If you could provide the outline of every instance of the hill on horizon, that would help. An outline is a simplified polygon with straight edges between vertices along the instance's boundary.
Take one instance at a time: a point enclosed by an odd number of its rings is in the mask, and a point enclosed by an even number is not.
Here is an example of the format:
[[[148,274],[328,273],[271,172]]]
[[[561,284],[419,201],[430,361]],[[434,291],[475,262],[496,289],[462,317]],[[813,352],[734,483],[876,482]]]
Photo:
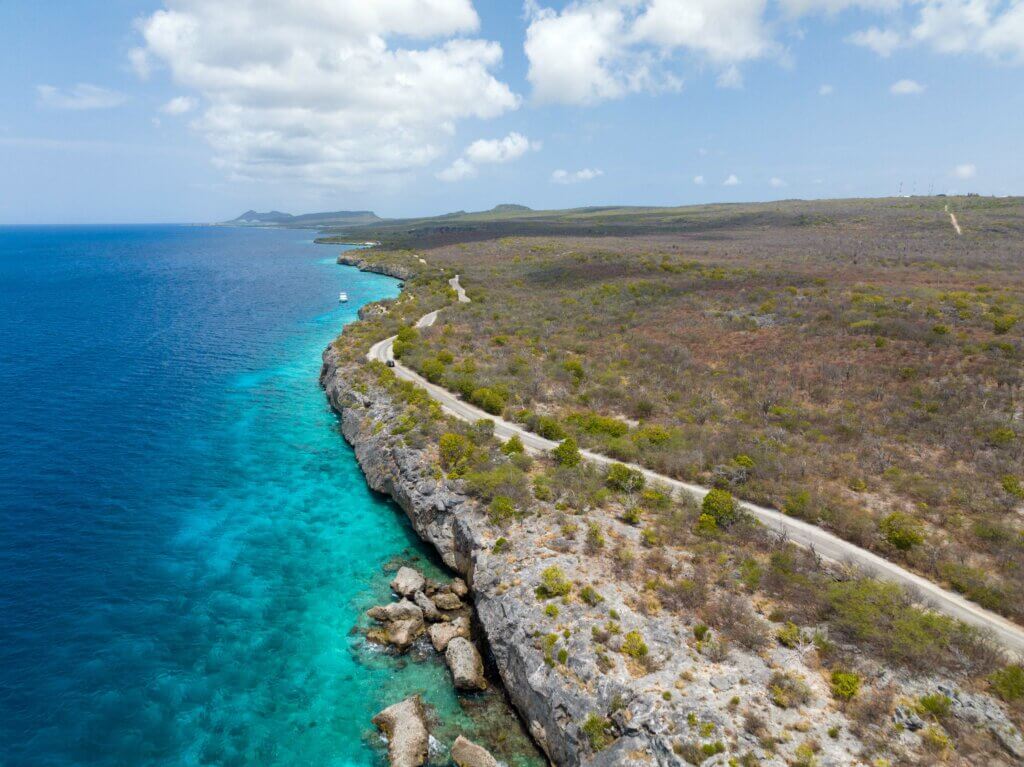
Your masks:
[[[371,211],[342,211],[326,212],[295,215],[274,210],[261,213],[254,210],[249,210],[232,220],[223,223],[227,225],[244,226],[264,226],[309,227],[354,225],[378,223],[384,220]]]

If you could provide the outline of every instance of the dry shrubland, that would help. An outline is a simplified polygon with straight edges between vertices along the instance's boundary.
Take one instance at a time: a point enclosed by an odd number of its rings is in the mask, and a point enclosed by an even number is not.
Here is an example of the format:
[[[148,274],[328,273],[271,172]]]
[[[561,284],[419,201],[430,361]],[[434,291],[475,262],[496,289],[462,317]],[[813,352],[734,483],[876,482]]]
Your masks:
[[[490,412],[516,419],[557,440],[571,434],[583,446],[675,476],[723,487],[739,497],[770,504],[893,558],[993,609],[1024,620],[1024,402],[1024,204],[1019,200],[929,199],[767,204],[639,213],[578,215],[563,226],[501,222],[501,227],[429,228],[407,237],[411,250],[375,251],[370,257],[402,260],[423,254],[430,266],[409,283],[411,298],[382,321],[393,332],[442,300],[443,275],[458,272],[474,303],[449,307],[433,329],[406,334],[399,350],[407,363]],[[947,202],[957,211],[965,235],[957,238],[942,210]]]

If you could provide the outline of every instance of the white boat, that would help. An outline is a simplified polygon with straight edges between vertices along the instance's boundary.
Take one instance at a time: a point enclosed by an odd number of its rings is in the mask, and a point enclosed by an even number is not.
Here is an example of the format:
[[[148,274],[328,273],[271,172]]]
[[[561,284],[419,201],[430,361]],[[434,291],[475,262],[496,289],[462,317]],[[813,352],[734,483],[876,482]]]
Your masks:
[[[346,292],[341,292],[339,295],[339,302],[344,303],[348,302],[348,297]]]

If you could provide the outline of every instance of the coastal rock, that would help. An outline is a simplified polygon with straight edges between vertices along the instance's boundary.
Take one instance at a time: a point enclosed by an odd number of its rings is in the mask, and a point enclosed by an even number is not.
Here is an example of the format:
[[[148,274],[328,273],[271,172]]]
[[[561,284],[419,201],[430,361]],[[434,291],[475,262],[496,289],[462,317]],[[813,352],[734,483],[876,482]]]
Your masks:
[[[398,571],[395,578],[392,580],[390,585],[393,591],[404,597],[410,597],[425,587],[426,580],[422,574],[411,568],[402,566]]]
[[[409,648],[416,639],[424,633],[425,629],[423,610],[411,601],[405,599],[383,606],[373,607],[367,612],[368,616],[383,625],[382,629],[369,631],[368,636],[372,640],[391,645],[403,652]]]
[[[450,585],[451,592],[461,598],[465,597],[469,592],[468,586],[462,578],[454,578]]]
[[[445,658],[451,672],[455,689],[467,691],[481,691],[487,688],[487,684],[484,674],[482,658],[474,645],[467,639],[461,636],[455,636],[449,641],[445,653]]]
[[[438,609],[446,611],[457,611],[463,607],[463,603],[456,594],[449,592],[440,592],[433,597],[434,603]]]
[[[391,767],[420,767],[425,763],[428,754],[429,736],[424,708],[420,698],[417,694],[385,709],[372,718],[372,722],[386,735],[388,742],[388,754]]]
[[[460,735],[456,740],[451,750],[451,757],[458,767],[498,767],[498,762],[487,750]]]
[[[447,649],[449,643],[454,637],[470,638],[470,633],[469,620],[465,616],[461,616],[448,623],[438,623],[430,626],[429,631],[429,635],[432,643],[436,651],[443,652]]]
[[[445,618],[438,609],[433,600],[421,591],[417,591],[413,596],[413,600],[417,606],[421,608],[424,618],[428,621],[434,623],[441,621]]]

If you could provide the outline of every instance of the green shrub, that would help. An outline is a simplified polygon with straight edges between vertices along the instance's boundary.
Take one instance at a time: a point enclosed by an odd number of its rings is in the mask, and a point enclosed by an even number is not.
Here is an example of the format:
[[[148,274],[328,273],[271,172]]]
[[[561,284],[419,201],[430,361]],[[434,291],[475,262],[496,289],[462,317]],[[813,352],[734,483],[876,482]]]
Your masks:
[[[693,631],[694,637],[699,641],[704,641],[711,629],[705,624],[699,623],[694,626]]]
[[[705,537],[713,537],[717,535],[719,531],[718,525],[714,517],[706,513],[702,513],[699,517],[694,529],[694,531],[698,536]]]
[[[647,657],[649,650],[643,637],[639,631],[630,631],[624,636],[621,651],[622,653],[639,661]]]
[[[629,425],[616,418],[604,416],[591,412],[577,412],[568,416],[566,420],[583,432],[594,436],[623,437],[629,432]]]
[[[473,494],[489,501],[499,496],[506,496],[517,503],[523,503],[529,496],[528,480],[525,473],[510,463],[503,463],[498,465],[469,472],[466,476],[468,490]]]
[[[578,466],[582,462],[582,457],[575,439],[568,437],[561,442],[558,446],[551,451],[552,456],[557,463],[561,466],[571,468]]]
[[[631,493],[640,491],[643,487],[645,482],[645,478],[639,470],[631,468],[621,463],[615,463],[609,466],[606,476],[606,483],[608,487],[615,491]]]
[[[623,516],[623,521],[630,525],[637,526],[642,522],[642,511],[640,506],[633,506],[625,509]]]
[[[994,673],[989,678],[993,689],[999,697],[1008,702],[1013,702],[1024,699],[1024,666],[1017,664],[1012,664]]]
[[[500,415],[504,410],[506,406],[506,401],[504,396],[499,392],[493,389],[485,387],[475,389],[470,396],[471,402],[485,411],[493,415]]]
[[[441,435],[439,439],[439,455],[442,468],[448,471],[457,471],[465,467],[474,450],[474,445],[468,437],[455,433],[449,432]]]
[[[1015,315],[1005,314],[994,318],[993,319],[993,330],[995,334],[1002,335],[1008,332],[1014,327],[1018,319]]]
[[[595,606],[604,601],[604,598],[591,586],[587,584],[580,592],[580,598],[587,604],[591,606]]]
[[[558,420],[551,416],[539,416],[531,426],[531,430],[534,431],[542,437],[554,441],[560,441],[566,438],[567,435],[564,428]]]
[[[739,454],[732,459],[732,462],[737,466],[748,470],[755,468],[756,464],[754,460],[749,456],[745,454]]]
[[[641,493],[641,502],[644,507],[654,510],[660,510],[667,509],[671,503],[671,499],[669,495],[661,491],[648,488]]]
[[[601,529],[597,523],[589,523],[586,538],[586,546],[588,551],[593,553],[602,549],[605,545],[605,538]]]
[[[703,514],[711,516],[719,527],[728,527],[738,519],[739,513],[735,499],[728,491],[716,488],[711,490],[704,498],[701,506]]]
[[[536,588],[535,593],[539,599],[550,599],[565,596],[571,591],[572,585],[560,568],[556,566],[551,566],[542,571],[541,576],[541,584]]]
[[[940,693],[933,693],[920,697],[916,706],[919,714],[923,715],[927,715],[940,720],[948,716],[950,712],[952,702],[949,697]]]
[[[988,443],[992,446],[997,447],[1006,447],[1012,444],[1016,437],[1015,431],[1008,427],[1000,427],[994,429],[989,432],[986,438]]]
[[[573,378],[575,385],[581,383],[585,376],[585,372],[582,363],[576,359],[569,359],[562,363],[562,368]]]
[[[440,361],[434,358],[429,358],[422,363],[421,368],[422,375],[429,381],[435,383],[439,383],[442,379],[445,373],[445,367]]]
[[[769,694],[774,704],[781,708],[790,708],[799,706],[807,703],[811,700],[812,694],[810,689],[802,678],[794,674],[779,672],[774,672],[769,680]]]
[[[488,509],[488,518],[491,524],[503,527],[507,526],[516,516],[516,511],[514,503],[511,499],[506,496],[496,496],[491,502]]]
[[[524,453],[525,448],[521,439],[519,436],[514,434],[501,447],[501,452],[510,456]]]
[[[592,713],[588,716],[583,725],[582,729],[587,738],[591,748],[596,752],[608,747],[614,740],[614,730],[612,722],[606,718],[597,715]]]
[[[776,636],[780,644],[788,648],[795,648],[801,643],[801,632],[798,626],[791,622],[787,622],[783,627],[777,630]]]
[[[1001,480],[1001,486],[1005,492],[1019,499],[1024,499],[1024,485],[1019,478],[1013,475],[1004,475]]]
[[[492,548],[492,552],[495,554],[498,554],[508,550],[510,548],[510,544],[507,539],[503,537],[499,537]]]
[[[556,603],[549,603],[545,608],[544,613],[549,617],[556,619],[559,615],[559,609]]]
[[[924,542],[924,530],[920,522],[907,514],[900,512],[893,512],[881,520],[879,524],[880,531],[886,540],[896,548],[902,551],[907,551]]]
[[[805,517],[810,509],[811,501],[811,496],[808,490],[801,490],[790,493],[785,499],[782,510],[788,515],[798,517]]]
[[[857,694],[860,688],[861,680],[858,674],[838,669],[831,671],[831,688],[833,696],[841,700],[850,700]]]

